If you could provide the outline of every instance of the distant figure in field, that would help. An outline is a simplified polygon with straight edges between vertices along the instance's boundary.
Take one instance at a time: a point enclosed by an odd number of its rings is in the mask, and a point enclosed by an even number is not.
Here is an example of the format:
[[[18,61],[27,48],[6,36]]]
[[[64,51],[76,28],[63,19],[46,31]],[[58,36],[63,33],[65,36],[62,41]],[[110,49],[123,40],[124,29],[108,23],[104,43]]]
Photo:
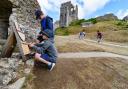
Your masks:
[[[79,34],[79,38],[80,40],[84,39],[86,35],[85,30],[82,30]]]
[[[97,33],[97,40],[99,44],[101,41],[103,36],[101,32],[98,30]]]

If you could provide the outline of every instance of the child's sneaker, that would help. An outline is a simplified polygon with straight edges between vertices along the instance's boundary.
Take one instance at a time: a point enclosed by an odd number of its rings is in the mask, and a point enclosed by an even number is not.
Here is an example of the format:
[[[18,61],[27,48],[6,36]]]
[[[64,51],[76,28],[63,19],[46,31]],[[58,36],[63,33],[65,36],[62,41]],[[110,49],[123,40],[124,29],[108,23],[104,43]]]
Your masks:
[[[49,72],[50,71],[52,71],[53,67],[54,69],[55,63],[51,63],[51,65],[48,65]]]

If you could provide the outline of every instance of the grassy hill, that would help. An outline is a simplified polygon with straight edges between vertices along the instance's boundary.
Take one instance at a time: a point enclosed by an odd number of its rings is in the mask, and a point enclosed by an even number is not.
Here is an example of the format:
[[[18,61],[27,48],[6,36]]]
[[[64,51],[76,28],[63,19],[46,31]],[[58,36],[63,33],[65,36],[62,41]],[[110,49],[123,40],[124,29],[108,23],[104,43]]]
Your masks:
[[[72,23],[71,23],[69,27],[63,28],[57,28],[56,31],[56,35],[62,35],[64,36],[77,34],[84,29],[87,34],[87,37],[93,39],[95,39],[96,34],[97,30],[99,30],[103,33],[104,37],[104,39],[108,41],[118,42],[125,43],[123,42],[128,42],[128,22],[126,21],[117,20],[115,21],[102,21],[96,22],[93,26],[89,27],[83,27],[82,28],[81,23],[86,21],[88,20],[83,21],[85,20],[78,20],[80,21],[75,21]],[[90,21],[92,21],[91,19]],[[94,19],[93,20],[94,22]]]

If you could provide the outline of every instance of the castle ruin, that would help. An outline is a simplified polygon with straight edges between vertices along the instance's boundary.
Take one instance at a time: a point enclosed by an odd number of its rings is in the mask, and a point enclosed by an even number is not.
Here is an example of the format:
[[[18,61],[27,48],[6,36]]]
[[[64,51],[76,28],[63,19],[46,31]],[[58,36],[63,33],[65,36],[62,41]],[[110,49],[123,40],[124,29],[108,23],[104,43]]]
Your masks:
[[[78,6],[76,5],[75,7],[71,2],[70,0],[69,2],[63,3],[61,4],[60,11],[60,24],[59,22],[60,26],[61,27],[65,27],[69,26],[69,24],[73,21],[78,19]]]

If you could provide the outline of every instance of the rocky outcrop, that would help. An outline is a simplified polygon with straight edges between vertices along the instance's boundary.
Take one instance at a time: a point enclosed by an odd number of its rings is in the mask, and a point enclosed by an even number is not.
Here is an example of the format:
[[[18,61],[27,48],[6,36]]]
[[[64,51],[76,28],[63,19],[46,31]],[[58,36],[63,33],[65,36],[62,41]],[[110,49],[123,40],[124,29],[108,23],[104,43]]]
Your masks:
[[[0,38],[5,39],[7,38],[8,32],[7,33],[8,29],[9,23],[8,25],[9,21],[9,17],[12,12],[12,6],[13,6],[11,2],[7,0],[4,0],[0,1]]]
[[[128,21],[128,15],[123,18],[124,21]]]
[[[98,22],[99,21],[107,21],[114,20],[118,20],[118,17],[111,13],[109,14],[105,14],[104,16],[100,16],[96,18]]]
[[[7,59],[8,58],[4,58],[0,60],[0,86],[5,86],[12,80],[16,78],[16,71],[18,67],[18,59],[11,58]]]
[[[30,60],[26,61],[26,65],[28,66],[24,66],[24,62],[23,64],[22,60],[18,59],[15,59],[18,57],[15,55],[12,55],[16,57],[11,58],[2,58],[0,61],[0,89],[21,89],[21,88],[25,82],[26,77],[29,76],[30,73],[32,68],[34,65],[34,64],[33,60]]]
[[[28,38],[29,36],[33,37],[35,35],[34,33],[35,29],[39,26],[36,21],[35,18],[35,10],[40,8],[39,4],[38,4],[37,0],[3,0],[1,1],[0,2],[0,39],[7,39],[8,35],[12,30],[11,30],[11,26],[12,26],[14,21],[16,21],[21,29],[22,29],[22,32],[26,34]],[[0,61],[0,89],[11,89],[13,88],[8,88],[8,86],[7,86],[11,81],[11,84],[13,80],[17,79],[18,72],[17,72],[19,64],[20,63],[18,57],[16,58],[1,58]],[[28,69],[26,69],[25,73],[28,73]],[[0,45],[0,49],[1,51],[1,47]]]
[[[37,0],[10,0],[15,7],[16,7],[18,8],[13,8],[14,10],[13,14],[14,12],[16,14],[16,18],[18,22],[19,23],[23,25],[24,26],[28,26],[34,28],[36,27],[34,27],[35,25],[35,14],[34,14],[36,9],[40,8],[38,4]]]
[[[38,4],[37,0],[3,0],[1,1],[0,2],[0,12],[1,10],[0,15],[0,30],[1,34],[0,35],[0,39],[7,39],[8,33],[9,23],[10,25],[11,21],[9,19],[17,21],[21,27],[23,27],[23,31],[24,30],[27,30],[25,29],[24,28],[28,28],[26,29],[29,30],[35,29],[36,27],[35,22],[36,24],[35,17],[34,13],[36,9],[40,8],[39,4]]]

